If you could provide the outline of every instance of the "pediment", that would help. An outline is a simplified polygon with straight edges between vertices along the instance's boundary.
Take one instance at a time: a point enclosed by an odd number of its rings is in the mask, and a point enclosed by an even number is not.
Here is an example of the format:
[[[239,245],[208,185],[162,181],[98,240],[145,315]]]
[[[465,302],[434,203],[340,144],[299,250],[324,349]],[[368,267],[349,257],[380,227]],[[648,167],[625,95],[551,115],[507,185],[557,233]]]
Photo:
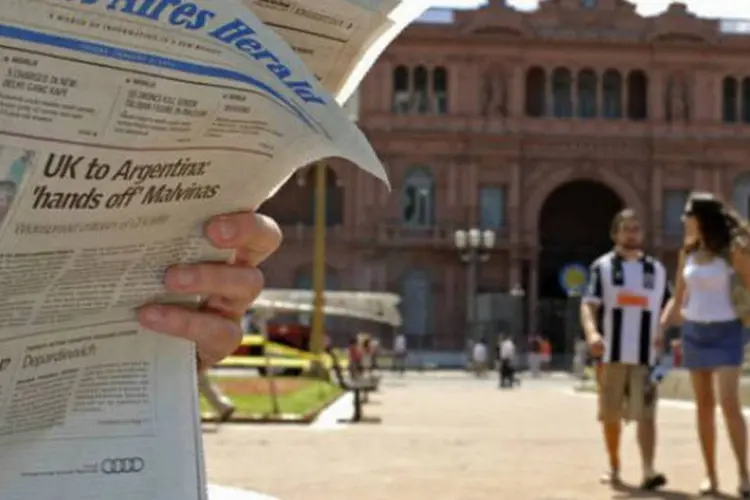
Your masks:
[[[652,27],[648,37],[650,41],[666,43],[717,43],[720,32],[718,20],[704,19],[700,18],[690,11],[684,3],[678,2],[672,2],[665,12],[658,16],[652,18]]]
[[[649,30],[649,20],[639,15],[636,11],[636,6],[626,0],[542,0],[536,10],[525,15],[529,24],[537,36],[548,38],[562,37],[567,38],[606,39],[637,39],[643,37]]]
[[[486,6],[472,11],[462,11],[456,12],[456,21],[458,30],[463,34],[486,35],[509,37],[522,37],[530,34],[526,21],[526,16],[512,7],[507,5],[503,0],[491,0]]]

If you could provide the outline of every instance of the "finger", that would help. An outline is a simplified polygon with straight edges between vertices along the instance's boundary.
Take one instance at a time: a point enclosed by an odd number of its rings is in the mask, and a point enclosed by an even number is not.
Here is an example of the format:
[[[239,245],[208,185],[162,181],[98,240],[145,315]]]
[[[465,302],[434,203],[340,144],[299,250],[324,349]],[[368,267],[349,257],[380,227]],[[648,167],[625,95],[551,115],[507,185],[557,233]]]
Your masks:
[[[272,219],[266,216],[252,212],[240,212],[236,213],[221,215],[210,220],[206,227],[206,234],[209,239],[217,248],[237,250],[237,260],[252,266],[257,266],[278,249],[282,241],[282,233],[277,223]]]
[[[216,263],[201,263],[197,264],[181,265],[174,266],[168,269],[165,276],[165,286],[169,291],[181,293],[223,297],[233,302],[240,302],[249,303],[255,300],[264,286],[264,277],[262,272],[256,268]]]
[[[142,326],[153,331],[195,342],[200,357],[206,366],[213,365],[234,351],[240,343],[242,338],[242,332],[239,322],[228,319],[216,314],[186,309],[174,306],[148,305],[138,310],[138,319]]]
[[[248,308],[248,302],[244,300],[233,300],[217,296],[211,296],[206,302],[206,307],[211,310],[227,318],[237,321],[242,319],[246,313]]]

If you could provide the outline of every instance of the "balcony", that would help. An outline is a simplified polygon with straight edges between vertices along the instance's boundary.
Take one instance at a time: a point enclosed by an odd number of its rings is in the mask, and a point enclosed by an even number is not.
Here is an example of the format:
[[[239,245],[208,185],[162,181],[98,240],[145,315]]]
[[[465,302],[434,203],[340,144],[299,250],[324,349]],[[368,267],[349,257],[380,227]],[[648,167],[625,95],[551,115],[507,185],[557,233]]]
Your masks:
[[[470,224],[440,221],[438,225],[425,227],[405,225],[402,221],[394,220],[380,223],[377,227],[377,237],[376,241],[379,246],[394,248],[430,248],[440,250],[454,249],[454,234],[457,229],[466,229]],[[509,246],[508,232],[506,229],[496,230],[496,248],[503,249]]]
[[[662,120],[636,121],[625,119],[540,118],[518,117],[508,118],[488,118],[480,116],[442,115],[401,115],[389,113],[379,113],[366,115],[361,119],[360,126],[369,133],[402,133],[415,132],[452,133],[456,132],[481,134],[565,136],[576,135],[606,138],[651,138],[680,139],[701,138],[706,139],[717,138],[750,139],[750,124],[726,123],[719,121],[702,121],[685,124],[679,123],[668,123]]]
[[[283,234],[285,243],[303,243],[308,242],[312,243],[315,233],[315,229],[313,225],[309,225],[305,223],[298,223],[296,224],[282,224],[281,227]],[[326,239],[331,242],[351,244],[364,237],[360,227],[354,226],[334,225],[326,228]]]
[[[442,250],[454,249],[454,231],[460,228],[465,229],[469,225],[450,222],[442,222],[438,225],[427,227],[408,226],[397,220],[391,220],[378,223],[346,226],[342,225],[328,227],[326,233],[327,241],[333,244],[340,244],[356,246],[363,245],[391,248],[418,248]],[[314,227],[300,223],[295,225],[282,225],[285,243],[307,243],[312,244],[314,237]],[[509,247],[508,229],[496,230],[496,249],[505,249]]]

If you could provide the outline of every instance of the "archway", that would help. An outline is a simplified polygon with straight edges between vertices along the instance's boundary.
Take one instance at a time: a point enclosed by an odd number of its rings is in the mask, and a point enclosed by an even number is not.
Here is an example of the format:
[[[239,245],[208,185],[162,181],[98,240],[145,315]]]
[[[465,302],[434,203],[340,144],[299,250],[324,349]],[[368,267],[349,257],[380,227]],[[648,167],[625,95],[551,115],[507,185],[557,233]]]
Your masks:
[[[549,339],[554,353],[569,353],[578,334],[577,303],[576,299],[568,299],[566,292],[560,282],[561,271],[570,264],[578,264],[588,267],[592,261],[612,247],[610,228],[613,217],[624,205],[622,199],[609,187],[599,182],[588,180],[577,180],[560,185],[547,198],[542,206],[539,219],[539,237],[541,248],[538,271],[539,300],[537,314],[538,332]]]
[[[602,183],[588,180],[577,180],[562,185],[552,192],[543,204],[539,221],[539,234],[541,249],[539,268],[539,295],[543,298],[564,298],[566,294],[559,281],[559,273],[567,264],[578,263],[587,266],[598,256],[607,251],[612,245],[610,234],[610,225],[613,217],[623,206],[623,202],[615,192]]]

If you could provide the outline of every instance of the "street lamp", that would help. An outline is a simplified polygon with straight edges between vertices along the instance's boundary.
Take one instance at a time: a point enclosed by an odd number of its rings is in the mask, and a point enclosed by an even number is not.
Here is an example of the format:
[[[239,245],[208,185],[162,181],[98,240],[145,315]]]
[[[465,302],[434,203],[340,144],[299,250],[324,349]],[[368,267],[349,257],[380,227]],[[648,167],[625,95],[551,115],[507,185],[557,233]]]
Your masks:
[[[457,230],[454,234],[454,242],[456,247],[463,262],[467,263],[467,287],[466,291],[467,311],[467,325],[469,338],[473,340],[478,340],[478,335],[474,334],[474,330],[476,319],[476,302],[477,274],[478,264],[489,260],[490,256],[490,252],[495,245],[496,235],[494,231],[490,230],[483,231],[477,228],[473,228],[466,230]]]
[[[524,315],[523,307],[525,295],[525,291],[520,284],[516,283],[511,289],[509,293],[513,300],[513,326],[514,332],[513,332],[516,342],[520,341],[523,331]]]

